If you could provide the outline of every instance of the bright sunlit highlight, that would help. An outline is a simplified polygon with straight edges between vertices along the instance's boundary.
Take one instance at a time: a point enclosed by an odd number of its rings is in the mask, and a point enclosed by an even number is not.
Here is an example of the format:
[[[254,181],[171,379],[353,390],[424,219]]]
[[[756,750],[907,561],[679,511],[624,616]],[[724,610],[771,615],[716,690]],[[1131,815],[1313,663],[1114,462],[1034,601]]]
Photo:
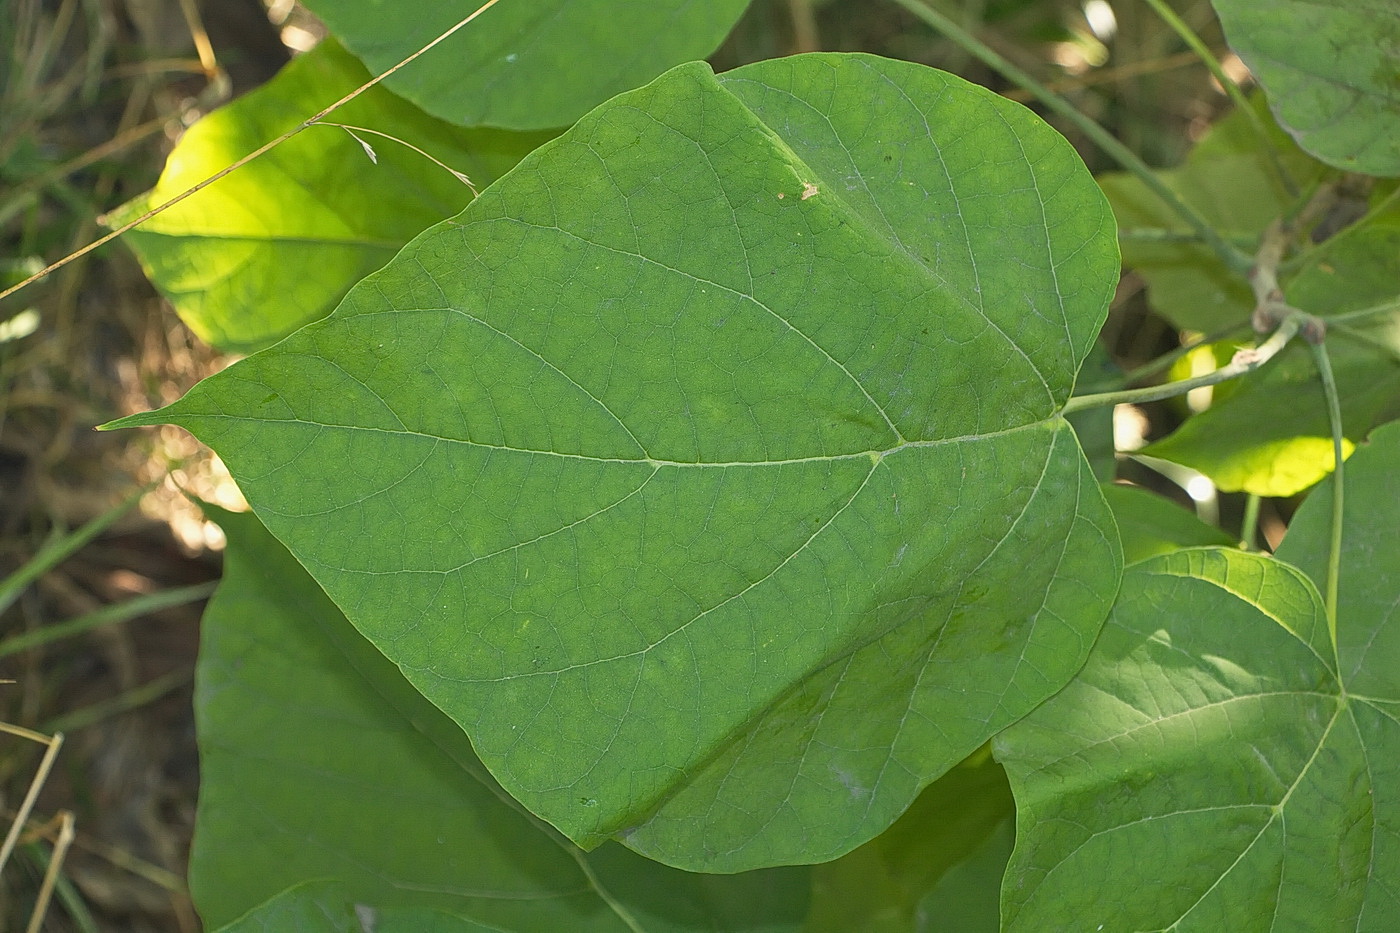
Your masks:
[[[1203,475],[1198,474],[1191,477],[1186,483],[1184,488],[1189,496],[1196,502],[1206,502],[1212,500],[1216,494],[1216,488],[1210,479]]]
[[[1115,35],[1117,27],[1116,16],[1107,0],[1086,0],[1082,8],[1083,14],[1091,30],[1098,39],[1106,41]]]

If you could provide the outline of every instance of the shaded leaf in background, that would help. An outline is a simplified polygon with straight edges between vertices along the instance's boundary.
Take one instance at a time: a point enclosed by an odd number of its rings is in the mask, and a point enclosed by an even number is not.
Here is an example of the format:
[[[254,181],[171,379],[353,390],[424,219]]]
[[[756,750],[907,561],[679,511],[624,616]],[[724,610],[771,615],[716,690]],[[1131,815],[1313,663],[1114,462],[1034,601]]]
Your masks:
[[[532,0],[526,3],[505,0],[386,81],[389,87],[435,116],[455,124],[528,130],[564,127],[610,97],[646,83],[676,64],[708,56],[723,40],[748,5],[749,0]],[[425,46],[481,6],[483,0],[444,0],[419,6],[410,17],[377,0],[311,0],[306,5],[322,18],[336,36],[377,74],[385,71]]]
[[[965,860],[949,869],[920,904],[915,916],[914,933],[1000,933],[1000,894],[1006,868],[1015,844],[1015,818],[1007,818],[1000,823]]]
[[[181,423],[221,453],[253,505],[366,635],[472,737],[478,753],[512,794],[587,848],[613,837],[668,863],[719,871],[834,858],[884,830],[926,785],[1062,685],[1082,663],[1117,586],[1121,558],[1111,518],[1061,409],[1104,316],[1118,270],[1112,217],[1070,145],[1026,110],[947,74],[869,56],[819,55],[773,60],[715,77],[703,63],[685,66],[598,109],[354,290],[333,316],[208,380],[174,406],[121,424]]]
[[[1248,320],[1255,303],[1247,282],[1227,268],[1207,246],[1189,239],[1163,243],[1136,235],[1141,231],[1163,231],[1189,238],[1190,231],[1171,208],[1134,176],[1127,173],[1106,173],[1097,178],[1113,208],[1122,236],[1123,264],[1138,273],[1148,286],[1148,300],[1154,311],[1179,328],[1208,333]],[[1260,236],[1293,200],[1271,170],[1269,160],[1245,113],[1236,111],[1217,123],[1194,148],[1180,167],[1158,171],[1161,180],[1225,236],[1253,254]],[[1300,187],[1315,179],[1326,169],[1301,152],[1271,120],[1262,98],[1252,103],[1266,125],[1280,162]]]
[[[1062,692],[994,742],[1016,794],[1020,835],[1008,874],[1003,917],[1009,931],[1086,928],[1263,931],[1343,929],[1374,933],[1390,931],[1400,910],[1394,879],[1400,876],[1400,640],[1395,607],[1400,601],[1400,570],[1394,545],[1400,510],[1394,495],[1393,466],[1400,454],[1400,426],[1388,425],[1349,460],[1337,652],[1333,651],[1317,586],[1284,561],[1244,552],[1208,549],[1175,552],[1128,568],[1115,608],[1081,674]],[[1305,502],[1279,552],[1322,581],[1331,497],[1322,487]]]
[[[1212,407],[1190,418],[1173,434],[1142,452],[1187,465],[1207,475],[1220,489],[1286,497],[1313,485],[1332,468],[1332,444],[1324,397],[1310,354],[1299,345],[1266,367],[1218,390]],[[1242,113],[1232,114],[1211,130],[1181,168],[1160,173],[1163,180],[1227,234],[1255,238],[1292,202],[1272,182],[1267,162]],[[1285,298],[1296,307],[1322,318],[1395,300],[1400,290],[1400,210],[1383,211],[1363,226],[1344,228],[1318,258],[1282,275]],[[1201,245],[1190,243],[1146,243],[1124,236],[1123,260],[1147,281],[1152,308],[1178,327],[1209,333],[1247,320],[1255,303],[1249,287]],[[1376,424],[1393,416],[1400,401],[1400,316],[1398,312],[1344,332],[1337,329],[1329,341],[1348,438],[1358,440]],[[1169,208],[1132,176],[1112,175],[1099,178],[1123,230],[1180,226]],[[1299,183],[1315,176],[1320,166],[1299,151],[1268,121],[1281,161]],[[1353,206],[1343,200],[1336,208],[1343,217]],[[1389,192],[1376,191],[1372,200],[1377,202]]]
[[[915,931],[973,933],[975,918],[982,918],[993,933],[997,930],[999,892],[1006,859],[985,858],[984,848],[995,850],[1014,818],[1014,804],[1004,771],[985,747],[925,789],[910,808],[884,833],[835,861],[814,867],[811,918],[802,933],[911,933]]]
[[[1274,0],[1268,4],[1250,0],[1212,0],[1227,40],[1266,91],[1277,118],[1302,147],[1320,159],[1343,170],[1382,176],[1400,175],[1400,8],[1391,0]]]
[[[1222,489],[1271,496],[1290,496],[1316,483],[1332,469],[1333,455],[1331,434],[1321,382],[1309,350],[1299,343],[1257,372],[1239,380],[1207,409],[1191,417],[1175,432],[1142,452],[1178,462],[1203,472]],[[1338,243],[1297,273],[1285,287],[1286,299],[1295,306],[1323,317],[1394,303],[1400,296],[1400,212],[1388,211],[1364,227],[1343,230]],[[1400,415],[1400,310],[1328,328],[1327,346],[1341,401],[1346,451],[1377,425]]]
[[[1123,549],[1125,563],[1131,563],[1186,547],[1213,545],[1233,545],[1237,541],[1220,529],[1207,524],[1185,509],[1163,496],[1139,487],[1116,484],[1106,484],[1103,492],[1116,521]]]
[[[266,346],[303,324],[325,316],[357,280],[387,262],[410,238],[468,204],[472,191],[449,172],[403,144],[417,146],[483,188],[552,134],[458,129],[431,117],[377,86],[335,112],[326,119],[389,134],[397,140],[362,133],[375,152],[375,162],[343,128],[314,126],[125,235],[149,276],[200,339],[226,350],[249,351]],[[195,185],[360,86],[369,76],[360,64],[329,40],[290,62],[271,82],[203,118],[181,137],[154,189],[108,215],[108,223],[117,227]]]
[[[585,855],[505,795],[478,762],[464,733],[412,689],[395,668],[359,636],[294,559],[249,515],[210,510],[229,536],[224,579],[204,617],[195,701],[203,777],[190,875],[193,897],[206,924],[216,928],[296,883],[332,878],[346,898],[386,915],[393,910],[442,911],[503,930],[640,931],[796,931],[807,911],[808,869],[779,869],[734,876],[690,875],[643,859],[614,844]],[[285,909],[309,910],[299,896],[283,899]]]
[[[1142,453],[1180,463],[1206,474],[1220,489],[1280,497],[1290,496],[1310,487],[1332,470],[1334,453],[1322,384],[1308,348],[1300,344],[1289,348],[1260,372],[1244,378],[1225,399],[1188,419],[1175,433],[1144,448]],[[1400,360],[1340,335],[1328,339],[1328,347],[1334,374],[1343,402],[1344,454],[1378,422],[1394,415],[1400,390]]]

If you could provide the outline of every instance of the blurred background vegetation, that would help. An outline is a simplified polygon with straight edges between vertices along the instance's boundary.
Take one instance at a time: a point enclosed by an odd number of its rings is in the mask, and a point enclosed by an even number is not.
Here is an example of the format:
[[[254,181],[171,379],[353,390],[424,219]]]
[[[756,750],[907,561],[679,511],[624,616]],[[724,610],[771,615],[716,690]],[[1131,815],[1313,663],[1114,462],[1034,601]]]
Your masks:
[[[0,586],[0,720],[46,735],[67,734],[0,879],[0,929],[25,930],[65,824],[77,827],[55,881],[44,931],[194,931],[200,929],[182,882],[199,780],[190,701],[201,602],[219,572],[220,536],[187,501],[184,491],[236,508],[239,496],[217,461],[177,429],[99,434],[95,424],[164,404],[230,361],[194,338],[162,302],[118,240],[0,303],[0,581],[28,566],[34,582],[8,600]],[[0,288],[13,284],[102,234],[102,215],[152,186],[175,139],[202,114],[264,81],[323,33],[315,18],[288,0],[0,0]],[[1016,65],[1061,93],[1155,166],[1176,164],[1227,104],[1203,66],[1140,0],[938,0],[935,4]],[[888,0],[756,0],[711,62],[719,70],[770,57],[812,50],[864,50],[946,69],[1024,102],[1026,95]],[[1177,333],[1145,312],[1141,283],[1128,275],[1120,287],[1103,341],[1117,363],[1128,368],[1178,344]],[[46,750],[30,736],[0,734],[0,832],[14,822]],[[1176,10],[1239,76],[1206,0],[1177,0]],[[1095,171],[1115,169],[1074,128],[1051,118]],[[99,518],[104,528],[70,555],[55,549],[71,531]],[[1149,409],[1148,436],[1160,436],[1175,425],[1170,407]]]

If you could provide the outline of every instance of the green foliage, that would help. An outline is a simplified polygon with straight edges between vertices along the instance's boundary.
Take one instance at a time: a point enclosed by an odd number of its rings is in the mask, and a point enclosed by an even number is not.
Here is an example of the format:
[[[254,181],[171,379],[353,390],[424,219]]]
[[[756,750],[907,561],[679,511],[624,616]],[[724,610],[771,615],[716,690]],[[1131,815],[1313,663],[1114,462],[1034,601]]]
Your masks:
[[[501,3],[393,84],[436,118],[376,88],[359,118],[491,183],[474,201],[446,170],[376,138],[377,167],[344,131],[313,127],[215,198],[275,218],[250,228],[196,198],[137,246],[158,284],[178,295],[216,269],[219,285],[180,310],[228,345],[257,346],[306,326],[201,384],[172,406],[118,425],[181,424],[222,454],[258,516],[222,516],[231,540],[224,584],[206,619],[197,698],[204,778],[191,883],[205,921],[228,928],[697,931],[1180,929],[1386,929],[1400,854],[1395,772],[1397,519],[1387,481],[1400,454],[1400,257],[1394,186],[1337,172],[1385,155],[1352,127],[1361,103],[1328,135],[1301,111],[1323,99],[1260,75],[1296,146],[1263,107],[1225,118],[1180,168],[1093,180],[1066,141],[1022,107],[931,68],[853,53],[792,56],[719,73],[682,59],[708,51],[744,4]],[[1063,413],[1072,396],[1112,391],[1126,378],[1096,345],[1119,270],[1115,216],[1156,313],[1173,327],[1208,334],[1303,313],[1332,356],[1343,415],[1331,424],[1312,357],[1295,346],[1228,388],[1148,452],[1202,469],[1222,487],[1291,496],[1329,473],[1334,434],[1349,437],[1344,526],[1334,549],[1329,486],[1307,497],[1277,557],[1232,549],[1236,531],[1210,527],[1148,491],[1115,486],[1110,411]],[[329,46],[190,134],[149,204],[308,115],[361,79],[349,57]],[[444,4],[418,19],[328,0],[315,4],[348,46],[381,72],[471,12]],[[1274,34],[1221,1],[1230,37],[1245,57],[1278,48]],[[256,238],[248,253],[284,279],[249,282],[229,238],[237,230]],[[341,258],[334,263],[285,248],[300,228]],[[555,139],[482,129],[572,125]],[[1250,281],[1224,241],[1261,256]],[[1318,596],[1341,573],[1338,614]],[[622,40],[646,54],[618,63]]]
[[[922,787],[1064,684],[1078,666],[1112,599],[1119,563],[1108,514],[1069,427],[1055,413],[1103,316],[1117,261],[1106,205],[1067,145],[1026,112],[947,75],[875,58],[812,56],[750,65],[717,81],[703,66],[685,66],[600,108],[355,290],[328,320],[229,370],[144,422],[175,420],[221,452],[250,500],[354,623],[433,702],[459,723],[505,788],[585,848],[611,837],[670,863],[709,871],[831,859],[885,828]],[[860,131],[891,87],[904,107],[878,141]],[[472,479],[458,516],[442,515],[434,493]],[[578,313],[558,301],[562,279],[608,313]],[[386,550],[369,528],[405,543]],[[986,149],[1009,154],[988,171]],[[887,729],[873,742],[872,711]]]
[[[1400,907],[1390,880],[1400,868],[1400,735],[1394,714],[1400,706],[1400,640],[1394,624],[1395,582],[1400,576],[1393,532],[1400,522],[1391,476],[1400,448],[1400,424],[1391,424],[1352,459],[1346,482],[1350,508],[1345,525],[1338,645],[1332,645],[1321,599],[1307,574],[1283,561],[1295,560],[1316,579],[1325,579],[1328,497],[1311,497],[1305,505],[1277,559],[1222,549],[1177,551],[1128,569],[1119,598],[1088,662],[1069,687],[997,738],[997,754],[1010,773],[1018,807],[1018,850],[1007,872],[1007,930],[1072,929],[1102,922],[1107,929],[1387,929]],[[1124,858],[1133,851],[1154,853],[1151,859]]]
[[[1383,176],[1400,175],[1400,19],[1400,9],[1390,0],[1285,0],[1264,4],[1248,0],[1212,0],[1230,43],[1259,78],[1281,122],[1305,149],[1331,165],[1350,171]]]
[[[1314,485],[1332,469],[1331,433],[1311,356],[1295,346],[1270,367],[1251,374],[1218,403],[1145,452],[1190,466],[1209,476],[1221,489],[1287,497]],[[1281,167],[1290,186],[1316,185],[1329,177],[1329,169],[1307,157],[1270,123],[1267,150],[1244,113],[1235,113],[1219,124],[1194,148],[1184,166],[1159,173],[1169,187],[1235,238],[1257,242],[1273,220],[1297,207],[1298,195],[1287,191],[1276,167]],[[1234,275],[1200,243],[1178,240],[1164,242],[1140,234],[1158,231],[1180,232],[1171,210],[1136,177],[1116,173],[1099,179],[1125,229],[1124,259],[1147,281],[1154,310],[1179,327],[1210,333],[1247,321],[1255,302],[1248,283]],[[1324,319],[1393,300],[1400,275],[1400,212],[1384,189],[1375,191],[1368,201],[1344,190],[1324,207],[1323,225],[1346,225],[1349,214],[1375,208],[1369,224],[1347,228],[1325,244],[1305,247],[1297,264],[1281,272],[1280,283],[1288,303]],[[1330,343],[1342,401],[1345,436],[1353,442],[1363,439],[1371,428],[1400,414],[1400,344],[1390,320],[1381,318],[1336,330]]]
[[[431,114],[459,125],[535,130],[567,126],[608,97],[645,83],[675,63],[705,56],[715,49],[748,5],[749,0],[537,0],[526,3],[504,0],[444,42],[440,48],[390,77],[387,86]],[[484,0],[441,0],[413,8],[412,15],[386,15],[382,0],[312,0],[306,5],[323,18],[341,40],[376,73],[384,72],[441,35],[481,6]]]
[[[1122,172],[1100,175],[1098,181],[1111,203],[1123,237],[1123,260],[1146,281],[1153,310],[1179,328],[1209,333],[1229,325],[1246,323],[1255,304],[1248,282],[1237,276],[1203,244],[1193,240],[1171,206],[1156,196],[1140,177]],[[1262,97],[1254,98],[1255,111],[1267,124],[1267,149],[1253,130],[1248,114],[1237,110],[1219,122],[1193,147],[1182,165],[1156,172],[1161,181],[1233,241],[1252,251],[1266,227],[1290,207],[1293,197],[1272,166],[1276,160],[1294,186],[1316,183],[1326,169],[1309,158],[1269,119]],[[1158,237],[1158,233],[1174,234],[1171,238]]]
[[[212,511],[229,539],[224,583],[204,616],[196,698],[202,773],[198,834],[191,860],[191,888],[209,926],[227,923],[294,883],[336,878],[343,897],[378,909],[434,909],[497,929],[594,931],[739,929],[777,933],[799,930],[808,898],[807,868],[783,868],[726,877],[687,874],[639,857],[612,843],[585,855],[501,791],[477,759],[465,734],[413,689],[400,672],[359,635],[296,561],[252,516]]]

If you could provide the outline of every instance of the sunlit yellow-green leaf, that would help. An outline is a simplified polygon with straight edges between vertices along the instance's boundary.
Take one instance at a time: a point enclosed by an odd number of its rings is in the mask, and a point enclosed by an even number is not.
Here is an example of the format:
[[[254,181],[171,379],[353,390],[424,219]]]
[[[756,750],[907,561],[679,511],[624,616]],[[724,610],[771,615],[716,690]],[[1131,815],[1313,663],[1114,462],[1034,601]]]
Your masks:
[[[266,346],[305,323],[325,316],[356,281],[386,263],[413,235],[461,209],[473,197],[470,186],[451,172],[462,172],[480,189],[495,179],[551,134],[459,129],[431,117],[377,86],[333,113],[327,120],[361,128],[354,131],[328,126],[311,127],[223,179],[167,209],[124,236],[152,280],[198,337],[218,347],[245,352]],[[336,43],[327,41],[289,63],[271,82],[200,120],[181,137],[155,188],[107,216],[108,225],[119,226],[185,192],[362,85],[370,75]]]

